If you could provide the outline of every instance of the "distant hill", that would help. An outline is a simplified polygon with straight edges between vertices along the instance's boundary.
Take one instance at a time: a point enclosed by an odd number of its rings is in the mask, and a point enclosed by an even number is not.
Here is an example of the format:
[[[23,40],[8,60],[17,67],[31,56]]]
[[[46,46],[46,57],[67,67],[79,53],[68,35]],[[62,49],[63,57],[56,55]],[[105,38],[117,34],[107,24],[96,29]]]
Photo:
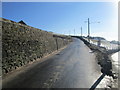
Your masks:
[[[118,41],[112,40],[114,41],[109,42],[115,44],[119,44],[120,46],[120,42]]]
[[[90,37],[90,39],[101,40],[107,40],[105,38],[101,37]]]

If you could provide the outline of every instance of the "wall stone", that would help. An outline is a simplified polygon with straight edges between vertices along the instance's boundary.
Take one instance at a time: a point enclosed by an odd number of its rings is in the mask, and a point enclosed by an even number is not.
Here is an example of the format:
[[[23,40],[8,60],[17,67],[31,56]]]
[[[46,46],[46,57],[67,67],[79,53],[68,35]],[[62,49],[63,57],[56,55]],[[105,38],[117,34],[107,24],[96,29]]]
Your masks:
[[[50,32],[45,31],[35,28],[22,24],[18,23],[5,19],[2,18],[0,22],[2,22],[2,68],[3,74],[7,73],[32,61],[38,59],[36,58],[41,58],[46,55],[51,53],[58,49],[59,49],[66,45],[70,43],[72,39],[70,38],[72,37],[61,35],[56,35]]]

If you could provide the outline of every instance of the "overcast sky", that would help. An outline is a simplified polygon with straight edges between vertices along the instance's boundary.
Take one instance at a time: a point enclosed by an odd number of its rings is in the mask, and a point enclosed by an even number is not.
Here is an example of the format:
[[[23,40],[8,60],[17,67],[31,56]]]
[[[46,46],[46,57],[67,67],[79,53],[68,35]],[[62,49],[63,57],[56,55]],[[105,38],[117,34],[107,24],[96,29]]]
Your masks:
[[[117,3],[107,2],[9,2],[10,3],[6,2],[2,3],[3,7],[2,8],[2,17],[8,19],[12,20],[16,22],[22,20],[30,26],[34,27],[48,31],[51,31],[55,33],[64,34],[74,34],[74,30],[75,28],[75,33],[76,35],[80,35],[80,29],[82,26],[83,30],[83,33],[86,37],[87,35],[87,23],[84,22],[87,21],[88,18],[90,18],[90,23],[91,21],[90,28],[91,36],[100,36],[105,38],[108,40],[117,40],[118,36],[118,11]],[[96,23],[99,22],[101,23]]]

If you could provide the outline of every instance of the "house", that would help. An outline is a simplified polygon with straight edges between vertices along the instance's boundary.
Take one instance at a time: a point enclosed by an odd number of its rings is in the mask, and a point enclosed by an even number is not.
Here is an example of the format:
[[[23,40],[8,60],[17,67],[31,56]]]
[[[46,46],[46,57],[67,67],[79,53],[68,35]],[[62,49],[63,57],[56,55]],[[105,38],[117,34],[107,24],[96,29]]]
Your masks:
[[[17,23],[20,23],[26,25],[28,25],[22,20]]]

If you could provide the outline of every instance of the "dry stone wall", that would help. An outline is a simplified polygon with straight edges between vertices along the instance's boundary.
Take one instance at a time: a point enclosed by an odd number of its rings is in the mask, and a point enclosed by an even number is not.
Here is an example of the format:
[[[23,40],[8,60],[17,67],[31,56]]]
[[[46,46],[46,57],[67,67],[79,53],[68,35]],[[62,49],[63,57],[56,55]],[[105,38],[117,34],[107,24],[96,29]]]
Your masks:
[[[56,50],[61,48],[66,45],[70,43],[72,39],[70,38],[72,37],[60,35],[56,35],[50,32],[45,31],[35,28],[22,24],[18,23],[5,19],[1,19],[2,25],[2,68],[3,74],[7,73],[11,71],[28,63],[32,61],[38,59],[36,58],[41,58],[46,55],[51,53]]]

